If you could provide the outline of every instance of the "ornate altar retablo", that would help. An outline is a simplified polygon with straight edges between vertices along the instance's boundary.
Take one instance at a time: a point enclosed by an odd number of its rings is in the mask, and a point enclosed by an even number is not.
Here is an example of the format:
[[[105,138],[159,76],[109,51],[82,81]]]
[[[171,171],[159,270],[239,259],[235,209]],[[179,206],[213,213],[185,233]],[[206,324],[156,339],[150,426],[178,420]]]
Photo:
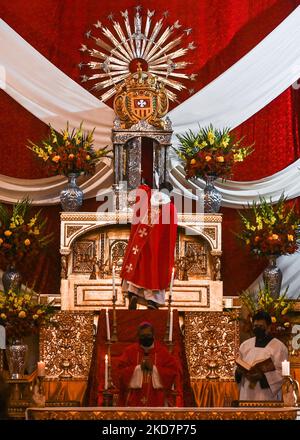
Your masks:
[[[60,250],[62,261],[61,284],[61,305],[63,310],[91,311],[112,305],[113,290],[112,267],[115,266],[115,283],[118,308],[128,308],[121,290],[121,280],[119,276],[130,232],[131,213],[121,212],[101,213],[61,213],[61,246]],[[176,274],[173,289],[173,299],[172,306],[183,311],[221,311],[223,307],[222,302],[223,292],[220,269],[222,214],[184,214],[178,213],[178,234],[175,251]],[[187,233],[193,231],[192,235]]]
[[[147,121],[150,125],[161,128],[165,128],[165,123],[161,118],[168,112],[168,98],[163,83],[158,81],[157,77],[147,72],[143,72],[139,62],[137,72],[130,75],[120,86],[116,86],[117,91],[114,103],[114,108],[115,112],[120,119],[120,128],[125,129],[131,128],[135,124],[142,120]]]

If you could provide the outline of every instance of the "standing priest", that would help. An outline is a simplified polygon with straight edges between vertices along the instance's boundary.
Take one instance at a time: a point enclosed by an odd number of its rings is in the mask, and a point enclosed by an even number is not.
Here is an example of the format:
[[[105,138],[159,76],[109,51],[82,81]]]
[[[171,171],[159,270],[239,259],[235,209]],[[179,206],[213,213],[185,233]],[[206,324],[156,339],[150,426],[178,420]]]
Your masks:
[[[156,309],[165,303],[165,289],[169,287],[174,260],[174,253],[176,241],[177,227],[177,218],[176,209],[169,195],[173,188],[169,182],[165,182],[160,186],[159,191],[153,190],[147,185],[140,185],[137,190],[137,197],[134,210],[130,237],[123,263],[121,274],[123,281],[123,290],[128,293],[129,303],[129,309],[135,309],[138,303],[146,305],[149,308]]]

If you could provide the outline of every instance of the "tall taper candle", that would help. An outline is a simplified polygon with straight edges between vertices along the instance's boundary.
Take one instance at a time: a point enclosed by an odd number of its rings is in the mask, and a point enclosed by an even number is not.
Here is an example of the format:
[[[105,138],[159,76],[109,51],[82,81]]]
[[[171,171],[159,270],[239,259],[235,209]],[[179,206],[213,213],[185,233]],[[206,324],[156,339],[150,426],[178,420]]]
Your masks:
[[[290,374],[290,362],[286,360],[285,359],[282,363],[282,376],[289,376]]]
[[[173,266],[172,272],[170,284],[169,294],[169,298],[171,301],[173,288],[174,280],[175,269]]]
[[[107,390],[108,388],[108,356],[106,353],[105,358],[105,370],[104,385],[104,389]]]
[[[169,342],[172,342],[173,328],[173,309],[171,309],[170,312],[170,321],[169,325],[170,323],[169,332]]]
[[[108,308],[106,308],[106,325],[107,337],[107,341],[110,341],[110,329],[109,314]]]

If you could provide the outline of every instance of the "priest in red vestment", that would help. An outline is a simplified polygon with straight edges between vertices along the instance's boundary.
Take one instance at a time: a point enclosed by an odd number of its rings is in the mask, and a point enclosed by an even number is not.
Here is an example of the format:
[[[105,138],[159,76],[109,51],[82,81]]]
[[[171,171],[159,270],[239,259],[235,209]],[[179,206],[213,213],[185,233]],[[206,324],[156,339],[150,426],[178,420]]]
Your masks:
[[[166,347],[154,339],[154,333],[152,325],[147,322],[142,322],[138,329],[138,336],[139,342],[128,346],[121,357],[118,366],[119,388],[119,399],[118,406],[143,407],[154,407],[175,406],[176,401],[182,402],[182,398],[178,399],[174,390],[175,383],[181,378],[180,367],[175,357],[169,353]]]
[[[166,182],[161,185],[159,190],[152,190],[148,185],[140,185],[137,190],[137,196],[134,211],[130,237],[123,262],[121,277],[123,280],[123,290],[128,293],[130,310],[136,308],[136,304],[139,303],[146,305],[150,308],[157,308],[165,303],[165,289],[169,287],[174,260],[174,255],[177,232],[177,216],[176,209],[169,195],[173,188],[169,182]]]

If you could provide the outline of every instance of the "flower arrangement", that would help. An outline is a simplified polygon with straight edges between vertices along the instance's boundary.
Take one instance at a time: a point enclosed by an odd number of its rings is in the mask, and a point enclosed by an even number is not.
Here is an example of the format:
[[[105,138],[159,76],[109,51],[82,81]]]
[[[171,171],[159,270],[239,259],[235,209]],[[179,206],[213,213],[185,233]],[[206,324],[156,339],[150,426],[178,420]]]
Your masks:
[[[63,175],[68,175],[72,173],[81,174],[94,174],[96,163],[103,157],[108,157],[108,146],[98,150],[93,149],[93,137],[94,129],[90,132],[84,132],[82,127],[83,123],[81,123],[79,129],[74,129],[70,131],[68,122],[66,129],[56,132],[49,123],[50,133],[48,140],[43,140],[40,146],[30,141],[31,146],[28,146],[46,166],[50,174]]]
[[[55,311],[55,307],[51,304],[40,304],[33,291],[27,292],[26,290],[18,294],[10,290],[7,295],[0,291],[0,325],[3,325],[6,329],[6,334],[8,339],[16,339],[36,333],[37,333],[41,325],[49,321]]]
[[[43,235],[47,219],[41,219],[41,211],[34,215],[31,214],[31,203],[27,198],[14,204],[11,213],[4,205],[0,204],[0,256],[5,264],[13,264],[18,265],[25,259],[27,260],[36,255],[53,239],[53,233]]]
[[[176,135],[181,145],[176,151],[178,155],[185,163],[186,178],[203,177],[210,175],[227,179],[232,175],[234,165],[238,162],[242,162],[247,156],[253,152],[252,146],[241,147],[240,145],[243,139],[237,140],[230,134],[230,128],[225,128],[221,130],[213,128],[211,124],[207,127],[201,128],[201,126],[196,134],[191,130],[182,135]]]
[[[277,203],[272,205],[271,202],[267,202],[264,198],[260,197],[260,203],[253,202],[252,209],[247,215],[243,213],[239,212],[244,230],[236,235],[246,246],[251,252],[259,256],[263,256],[291,254],[297,251],[298,226],[300,223],[300,216],[295,210],[295,204],[291,208],[287,205],[285,197],[282,195]]]
[[[240,296],[241,303],[245,306],[248,312],[248,318],[251,322],[254,314],[260,310],[263,310],[270,314],[272,321],[271,332],[274,336],[277,333],[285,333],[289,332],[291,328],[291,324],[287,314],[293,307],[292,302],[287,297],[287,288],[284,293],[277,298],[272,297],[268,286],[264,284],[264,287],[259,289],[256,300],[255,295],[248,291],[244,291]]]

